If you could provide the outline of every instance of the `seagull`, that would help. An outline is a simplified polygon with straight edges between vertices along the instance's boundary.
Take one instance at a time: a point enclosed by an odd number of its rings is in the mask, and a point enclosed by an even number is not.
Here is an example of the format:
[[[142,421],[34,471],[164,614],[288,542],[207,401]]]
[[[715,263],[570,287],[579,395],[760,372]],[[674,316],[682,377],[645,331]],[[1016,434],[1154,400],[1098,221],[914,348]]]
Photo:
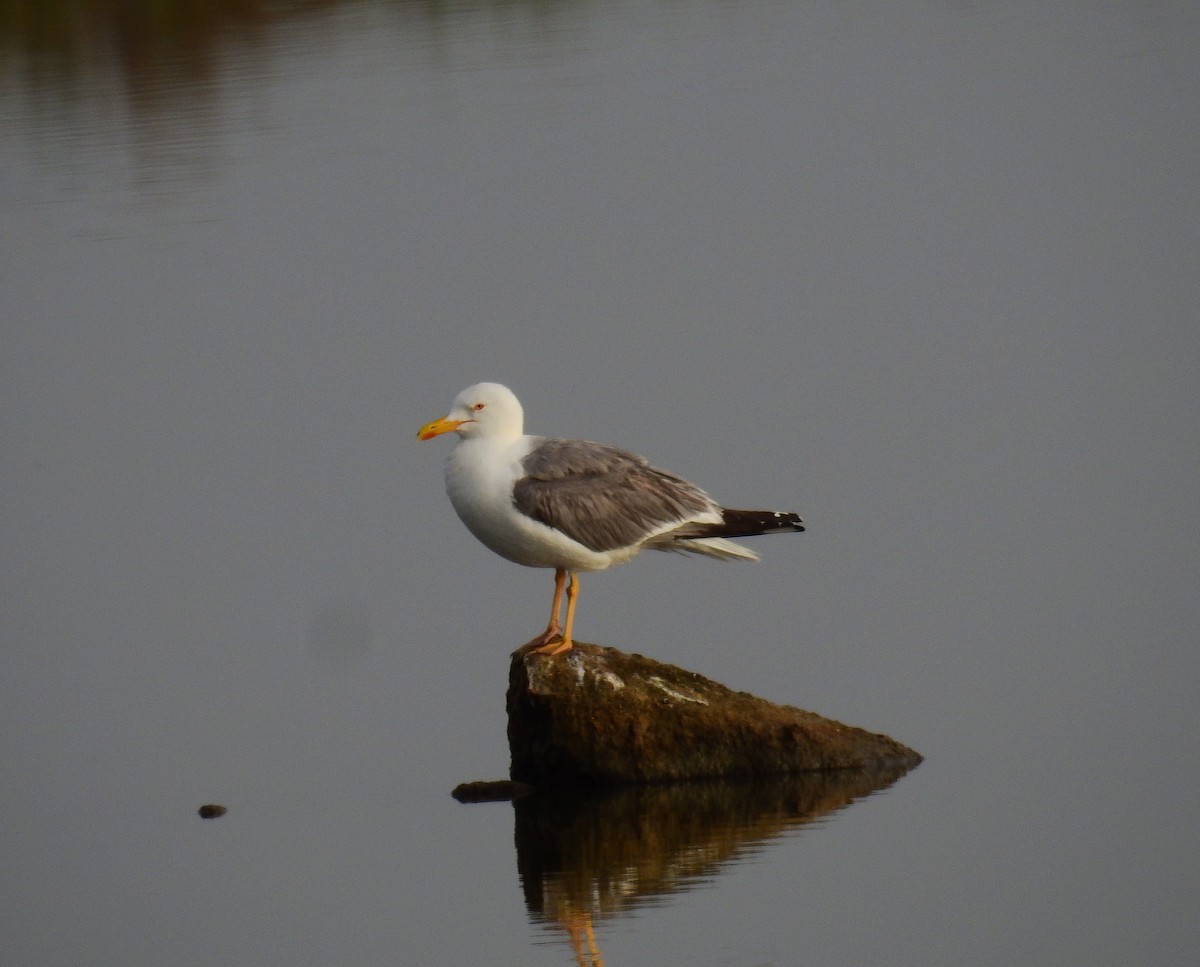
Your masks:
[[[736,510],[722,507],[694,484],[651,465],[640,456],[612,446],[587,441],[525,435],[523,407],[510,388],[485,381],[459,392],[446,416],[427,423],[416,435],[421,441],[452,432],[459,436],[445,463],[446,491],[456,513],[475,537],[500,556],[524,566],[555,569],[555,581],[551,617],[546,630],[518,650],[556,656],[570,650],[579,585],[578,572],[602,570],[629,560],[645,549],[694,553],[723,560],[758,560],[757,554],[727,538],[804,531],[803,519],[796,513]],[[564,622],[558,623],[564,594],[567,602]]]

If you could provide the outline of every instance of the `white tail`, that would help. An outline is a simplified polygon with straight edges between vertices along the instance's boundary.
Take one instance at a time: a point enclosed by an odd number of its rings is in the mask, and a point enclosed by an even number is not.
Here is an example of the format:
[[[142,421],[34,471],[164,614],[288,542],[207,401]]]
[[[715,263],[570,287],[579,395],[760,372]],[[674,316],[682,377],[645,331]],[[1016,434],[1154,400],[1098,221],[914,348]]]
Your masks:
[[[758,561],[759,557],[756,553],[730,540],[722,538],[667,538],[666,540],[649,542],[647,546],[657,550],[694,553],[722,560]]]

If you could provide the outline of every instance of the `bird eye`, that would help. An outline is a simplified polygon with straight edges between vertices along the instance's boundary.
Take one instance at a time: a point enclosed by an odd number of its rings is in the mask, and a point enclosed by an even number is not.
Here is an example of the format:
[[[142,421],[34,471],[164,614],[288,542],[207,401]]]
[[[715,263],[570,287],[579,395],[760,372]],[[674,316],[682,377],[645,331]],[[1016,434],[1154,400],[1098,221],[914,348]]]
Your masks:
[[[472,410],[477,412],[482,410],[485,408],[486,404],[482,402],[478,402],[472,405]]]

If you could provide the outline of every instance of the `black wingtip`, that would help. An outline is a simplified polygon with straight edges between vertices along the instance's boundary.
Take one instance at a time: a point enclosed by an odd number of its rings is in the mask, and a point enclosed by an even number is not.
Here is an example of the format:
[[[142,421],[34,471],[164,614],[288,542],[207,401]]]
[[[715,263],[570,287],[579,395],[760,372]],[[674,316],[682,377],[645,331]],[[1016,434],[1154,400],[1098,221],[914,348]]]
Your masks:
[[[803,520],[798,514],[787,512],[759,511],[746,511],[723,508],[723,522],[719,525],[714,525],[714,532],[725,537],[740,537],[792,532],[803,532],[806,528]]]
[[[806,528],[804,521],[798,514],[783,512],[771,512],[772,519],[767,521],[767,526],[763,533],[769,533],[773,531],[782,531],[803,532]]]

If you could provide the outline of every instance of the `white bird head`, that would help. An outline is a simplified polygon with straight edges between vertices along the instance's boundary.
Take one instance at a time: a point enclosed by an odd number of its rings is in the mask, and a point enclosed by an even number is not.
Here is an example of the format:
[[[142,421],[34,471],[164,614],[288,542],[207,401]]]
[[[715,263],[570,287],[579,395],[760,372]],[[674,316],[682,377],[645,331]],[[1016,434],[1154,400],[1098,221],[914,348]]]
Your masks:
[[[423,426],[416,436],[421,440],[427,440],[448,432],[456,432],[462,439],[481,438],[515,439],[523,435],[523,408],[511,390],[501,384],[484,382],[469,387],[457,395],[447,415]]]

